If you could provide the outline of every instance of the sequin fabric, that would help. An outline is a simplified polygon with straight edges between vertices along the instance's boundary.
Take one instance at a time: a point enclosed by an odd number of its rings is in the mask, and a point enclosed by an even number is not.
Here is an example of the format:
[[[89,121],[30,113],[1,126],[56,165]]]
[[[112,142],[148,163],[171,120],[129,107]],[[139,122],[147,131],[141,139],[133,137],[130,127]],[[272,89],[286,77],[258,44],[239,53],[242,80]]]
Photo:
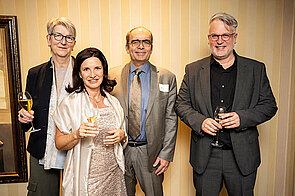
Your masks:
[[[96,126],[98,127],[99,133],[96,137],[93,138],[94,146],[91,157],[89,170],[88,181],[88,185],[87,187],[89,196],[127,196],[125,183],[123,173],[118,164],[115,157],[114,150],[114,146],[107,146],[103,144],[103,140],[109,135],[108,131],[115,129],[116,120],[114,110],[110,107],[104,108],[98,110],[99,116],[96,122]]]

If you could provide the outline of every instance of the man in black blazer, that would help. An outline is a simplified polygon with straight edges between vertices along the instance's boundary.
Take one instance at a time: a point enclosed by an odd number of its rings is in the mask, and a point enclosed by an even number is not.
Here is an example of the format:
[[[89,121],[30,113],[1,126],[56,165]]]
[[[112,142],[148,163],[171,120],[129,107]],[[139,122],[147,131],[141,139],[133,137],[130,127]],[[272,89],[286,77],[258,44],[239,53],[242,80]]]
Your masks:
[[[260,62],[240,56],[233,49],[236,42],[237,36],[236,30],[237,26],[237,22],[234,17],[225,13],[217,13],[211,17],[208,39],[209,47],[210,45],[211,56],[205,58],[187,65],[185,70],[185,74],[180,88],[175,107],[180,119],[186,123],[192,130],[191,135],[190,162],[193,168],[193,177],[197,195],[210,196],[218,195],[224,182],[229,195],[253,195],[253,191],[256,177],[257,169],[260,164],[260,151],[259,147],[257,126],[273,117],[277,110],[276,103],[266,73],[265,65]],[[214,109],[218,106],[222,106],[226,108],[225,113],[218,115],[222,120],[218,123],[213,118]],[[219,142],[220,146],[212,145],[216,140],[216,136],[219,131]]]

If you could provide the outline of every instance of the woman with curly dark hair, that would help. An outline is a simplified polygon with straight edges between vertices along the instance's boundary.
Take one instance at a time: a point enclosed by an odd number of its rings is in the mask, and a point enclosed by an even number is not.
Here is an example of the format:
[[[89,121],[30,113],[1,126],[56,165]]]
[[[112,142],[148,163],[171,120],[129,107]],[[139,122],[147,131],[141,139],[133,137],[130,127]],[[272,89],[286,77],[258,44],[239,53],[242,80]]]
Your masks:
[[[73,70],[73,85],[65,89],[71,94],[61,102],[53,116],[56,126],[56,132],[55,143],[58,150],[68,150],[64,171],[64,176],[62,186],[62,191],[63,195],[121,195],[126,195],[126,191],[124,177],[124,166],[123,147],[127,144],[123,109],[118,100],[109,93],[117,83],[108,79],[108,66],[107,61],[102,52],[95,48],[87,48],[78,53]]]

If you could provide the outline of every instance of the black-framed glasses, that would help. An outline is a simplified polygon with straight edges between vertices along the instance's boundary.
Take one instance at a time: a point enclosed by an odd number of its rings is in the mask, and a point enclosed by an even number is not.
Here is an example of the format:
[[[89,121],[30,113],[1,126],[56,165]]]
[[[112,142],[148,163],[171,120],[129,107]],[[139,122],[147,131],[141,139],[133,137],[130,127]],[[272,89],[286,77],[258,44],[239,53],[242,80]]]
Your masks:
[[[145,47],[150,47],[152,43],[151,42],[150,40],[132,40],[130,43],[132,47],[137,47],[141,45],[141,44]]]
[[[208,38],[214,41],[217,41],[219,38],[220,36],[223,41],[228,41],[231,37],[232,36],[236,34],[234,33],[230,33],[232,34],[221,34],[223,35],[212,34],[208,35]]]
[[[62,41],[63,39],[64,37],[66,41],[66,42],[71,43],[75,41],[75,37],[70,35],[64,35],[60,33],[54,32],[49,35],[53,35],[53,36],[56,41]]]

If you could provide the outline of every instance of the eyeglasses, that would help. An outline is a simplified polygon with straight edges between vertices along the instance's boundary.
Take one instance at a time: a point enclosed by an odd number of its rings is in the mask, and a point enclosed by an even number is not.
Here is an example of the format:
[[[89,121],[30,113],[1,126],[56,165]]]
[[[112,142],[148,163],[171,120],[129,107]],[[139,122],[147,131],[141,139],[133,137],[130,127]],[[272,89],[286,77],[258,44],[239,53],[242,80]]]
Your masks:
[[[66,35],[66,36],[60,33],[54,32],[49,35],[53,35],[53,36],[56,41],[62,41],[63,39],[64,37],[66,41],[66,42],[71,43],[75,41],[75,37],[70,35]]]
[[[150,47],[152,43],[151,42],[150,40],[132,40],[130,43],[132,47],[137,47],[141,45],[141,44],[145,47]]]
[[[223,41],[228,41],[229,40],[231,36],[235,35],[235,33],[231,33],[233,34],[224,34],[220,35],[214,34],[208,35],[209,40],[211,37],[211,40],[216,41],[219,39],[220,36]]]

